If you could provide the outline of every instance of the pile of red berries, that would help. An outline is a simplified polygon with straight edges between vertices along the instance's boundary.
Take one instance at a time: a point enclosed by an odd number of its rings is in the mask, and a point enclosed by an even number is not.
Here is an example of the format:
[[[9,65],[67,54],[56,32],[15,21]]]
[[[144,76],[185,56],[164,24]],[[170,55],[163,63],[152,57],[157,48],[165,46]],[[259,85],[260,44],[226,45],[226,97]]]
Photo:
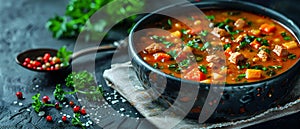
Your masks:
[[[55,56],[51,56],[51,54],[50,53],[46,53],[42,56],[40,56],[35,59],[31,59],[27,57],[22,64],[24,66],[31,69],[40,70],[45,70],[49,71],[56,70],[61,69],[59,68],[64,67],[64,65],[61,61],[60,58],[59,58]]]

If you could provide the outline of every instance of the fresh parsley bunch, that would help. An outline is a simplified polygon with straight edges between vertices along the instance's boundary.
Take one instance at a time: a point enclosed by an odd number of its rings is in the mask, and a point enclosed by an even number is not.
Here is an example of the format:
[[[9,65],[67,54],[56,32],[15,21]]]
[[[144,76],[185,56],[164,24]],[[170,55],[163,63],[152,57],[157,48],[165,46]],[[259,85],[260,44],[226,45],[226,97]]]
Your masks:
[[[106,14],[102,14],[108,16],[108,20],[99,19],[99,21],[93,21],[93,23],[89,22],[89,18],[99,9],[110,2],[115,0],[70,0],[67,6],[65,14],[62,16],[57,16],[50,18],[46,24],[46,28],[51,31],[54,38],[69,38],[76,37],[81,31],[86,30],[94,33],[88,33],[87,37],[89,37],[87,40],[97,39],[96,35],[91,35],[97,33],[97,32],[101,34],[109,22],[110,23],[115,23],[117,18],[121,17],[125,14],[129,14],[133,12],[138,12],[143,9],[144,4],[144,0],[119,0],[120,3],[118,7],[109,7],[105,10],[104,10]],[[136,16],[132,16],[126,19],[126,20],[133,24],[135,20]]]

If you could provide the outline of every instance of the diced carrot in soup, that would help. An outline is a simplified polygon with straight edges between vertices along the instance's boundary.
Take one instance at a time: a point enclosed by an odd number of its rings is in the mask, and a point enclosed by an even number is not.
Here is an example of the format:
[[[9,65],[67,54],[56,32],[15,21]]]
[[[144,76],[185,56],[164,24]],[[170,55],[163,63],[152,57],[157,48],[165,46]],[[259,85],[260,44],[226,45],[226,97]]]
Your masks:
[[[246,73],[246,78],[249,79],[257,79],[261,78],[262,74],[262,71],[261,70],[251,69],[247,69],[245,75]]]
[[[165,53],[155,53],[154,55],[153,53],[154,60],[157,61],[163,61],[161,62],[166,61],[170,60],[171,56]]]
[[[267,33],[274,32],[276,29],[275,25],[265,24],[267,23],[263,24],[262,24],[259,29]]]

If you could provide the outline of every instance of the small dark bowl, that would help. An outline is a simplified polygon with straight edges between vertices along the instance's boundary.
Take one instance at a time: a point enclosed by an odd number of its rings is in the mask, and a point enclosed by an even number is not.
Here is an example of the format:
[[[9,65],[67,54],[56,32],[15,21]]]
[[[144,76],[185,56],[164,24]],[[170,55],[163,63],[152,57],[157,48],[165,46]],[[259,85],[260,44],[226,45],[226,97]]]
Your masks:
[[[138,22],[131,31],[129,39],[129,52],[132,58],[132,63],[137,74],[140,80],[146,89],[152,88],[158,91],[162,88],[151,82],[154,74],[158,78],[166,78],[166,84],[160,99],[163,98],[168,100],[171,104],[175,102],[175,100],[181,97],[183,98],[189,95],[191,91],[184,91],[182,95],[182,88],[187,89],[195,89],[197,86],[198,93],[195,101],[187,116],[188,117],[197,119],[204,104],[210,88],[210,84],[201,83],[185,80],[168,75],[154,68],[145,62],[143,60],[138,54],[135,38],[135,32],[146,28],[148,24],[163,19],[164,16],[155,13],[172,9],[185,10],[192,6],[196,6],[201,9],[232,9],[251,12],[267,16],[277,21],[283,25],[292,32],[297,39],[297,41],[300,36],[299,28],[289,19],[283,15],[275,11],[259,5],[251,3],[238,1],[212,1],[208,2],[201,2],[190,4],[171,5],[155,12],[147,15]],[[264,111],[270,108],[286,103],[288,100],[284,99],[290,92],[294,88],[298,73],[297,71],[300,66],[299,59],[296,64],[292,66],[289,70],[281,74],[268,79],[256,82],[235,84],[226,84],[220,101],[215,111],[210,117],[208,122],[225,121],[230,121],[248,118]],[[169,107],[170,105],[158,99],[161,104]],[[211,100],[211,104],[213,105],[215,101]]]
[[[46,53],[48,53],[52,55],[56,55],[58,50],[49,48],[40,48],[38,49],[33,49],[27,50],[23,52],[22,52],[17,56],[15,60],[16,60],[17,64],[18,64],[23,67],[29,70],[39,72],[52,73],[54,74],[58,72],[60,73],[64,72],[68,72],[70,69],[70,67],[66,67],[62,68],[59,70],[51,70],[53,71],[45,70],[38,70],[30,68],[27,67],[22,65],[22,64],[25,59],[25,58],[29,57],[33,59],[38,58],[36,57],[42,56]]]

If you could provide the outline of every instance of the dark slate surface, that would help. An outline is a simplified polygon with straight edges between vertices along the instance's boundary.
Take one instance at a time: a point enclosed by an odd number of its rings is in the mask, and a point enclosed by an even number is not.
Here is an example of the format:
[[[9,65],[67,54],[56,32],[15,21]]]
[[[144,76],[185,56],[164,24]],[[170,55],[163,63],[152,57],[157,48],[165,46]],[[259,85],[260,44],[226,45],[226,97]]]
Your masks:
[[[51,114],[55,122],[50,123],[45,121],[45,117],[40,117],[31,109],[31,96],[37,93],[41,93],[41,96],[46,95],[51,95],[54,90],[55,84],[64,82],[63,80],[68,73],[62,73],[58,75],[52,75],[33,72],[23,69],[15,63],[14,59],[19,52],[32,48],[58,48],[65,44],[71,51],[76,40],[56,40],[52,38],[50,33],[45,28],[45,24],[48,18],[52,17],[56,14],[60,15],[64,13],[64,10],[68,0],[0,0],[0,48],[0,127],[5,129],[16,128],[32,129],[37,128],[79,128],[73,126],[69,123],[61,124],[56,123],[61,117],[60,112],[71,114],[72,108],[65,108],[62,110],[57,110],[52,108],[48,108],[46,114]],[[98,117],[101,116],[100,120],[100,125],[93,124],[92,128],[154,128],[151,124],[138,118],[142,117],[137,113],[135,109],[131,107],[129,103],[120,103],[112,104],[112,100],[122,100],[120,96],[115,94],[113,90],[104,86],[105,92],[105,98],[113,98],[108,101],[108,104],[104,104],[100,107],[102,111]],[[300,2],[289,0],[281,1],[283,0],[251,0],[270,7],[286,15],[300,25],[300,18],[298,14],[300,10],[298,6]],[[300,113],[250,127],[251,128],[295,128],[299,127]],[[104,84],[103,79],[101,77],[103,70],[109,68],[112,52],[97,54],[96,66],[102,66],[96,68],[97,82]],[[25,98],[24,100],[18,100],[15,96],[15,91],[22,91]],[[77,98],[69,95],[68,99],[73,100],[78,104]],[[113,112],[120,110],[122,108],[126,109],[121,113]],[[108,111],[110,106],[110,104],[115,111]],[[21,106],[17,105],[20,103],[24,104]],[[95,124],[98,121],[93,119]],[[55,100],[50,96],[53,102]],[[13,103],[17,100],[17,104]]]

